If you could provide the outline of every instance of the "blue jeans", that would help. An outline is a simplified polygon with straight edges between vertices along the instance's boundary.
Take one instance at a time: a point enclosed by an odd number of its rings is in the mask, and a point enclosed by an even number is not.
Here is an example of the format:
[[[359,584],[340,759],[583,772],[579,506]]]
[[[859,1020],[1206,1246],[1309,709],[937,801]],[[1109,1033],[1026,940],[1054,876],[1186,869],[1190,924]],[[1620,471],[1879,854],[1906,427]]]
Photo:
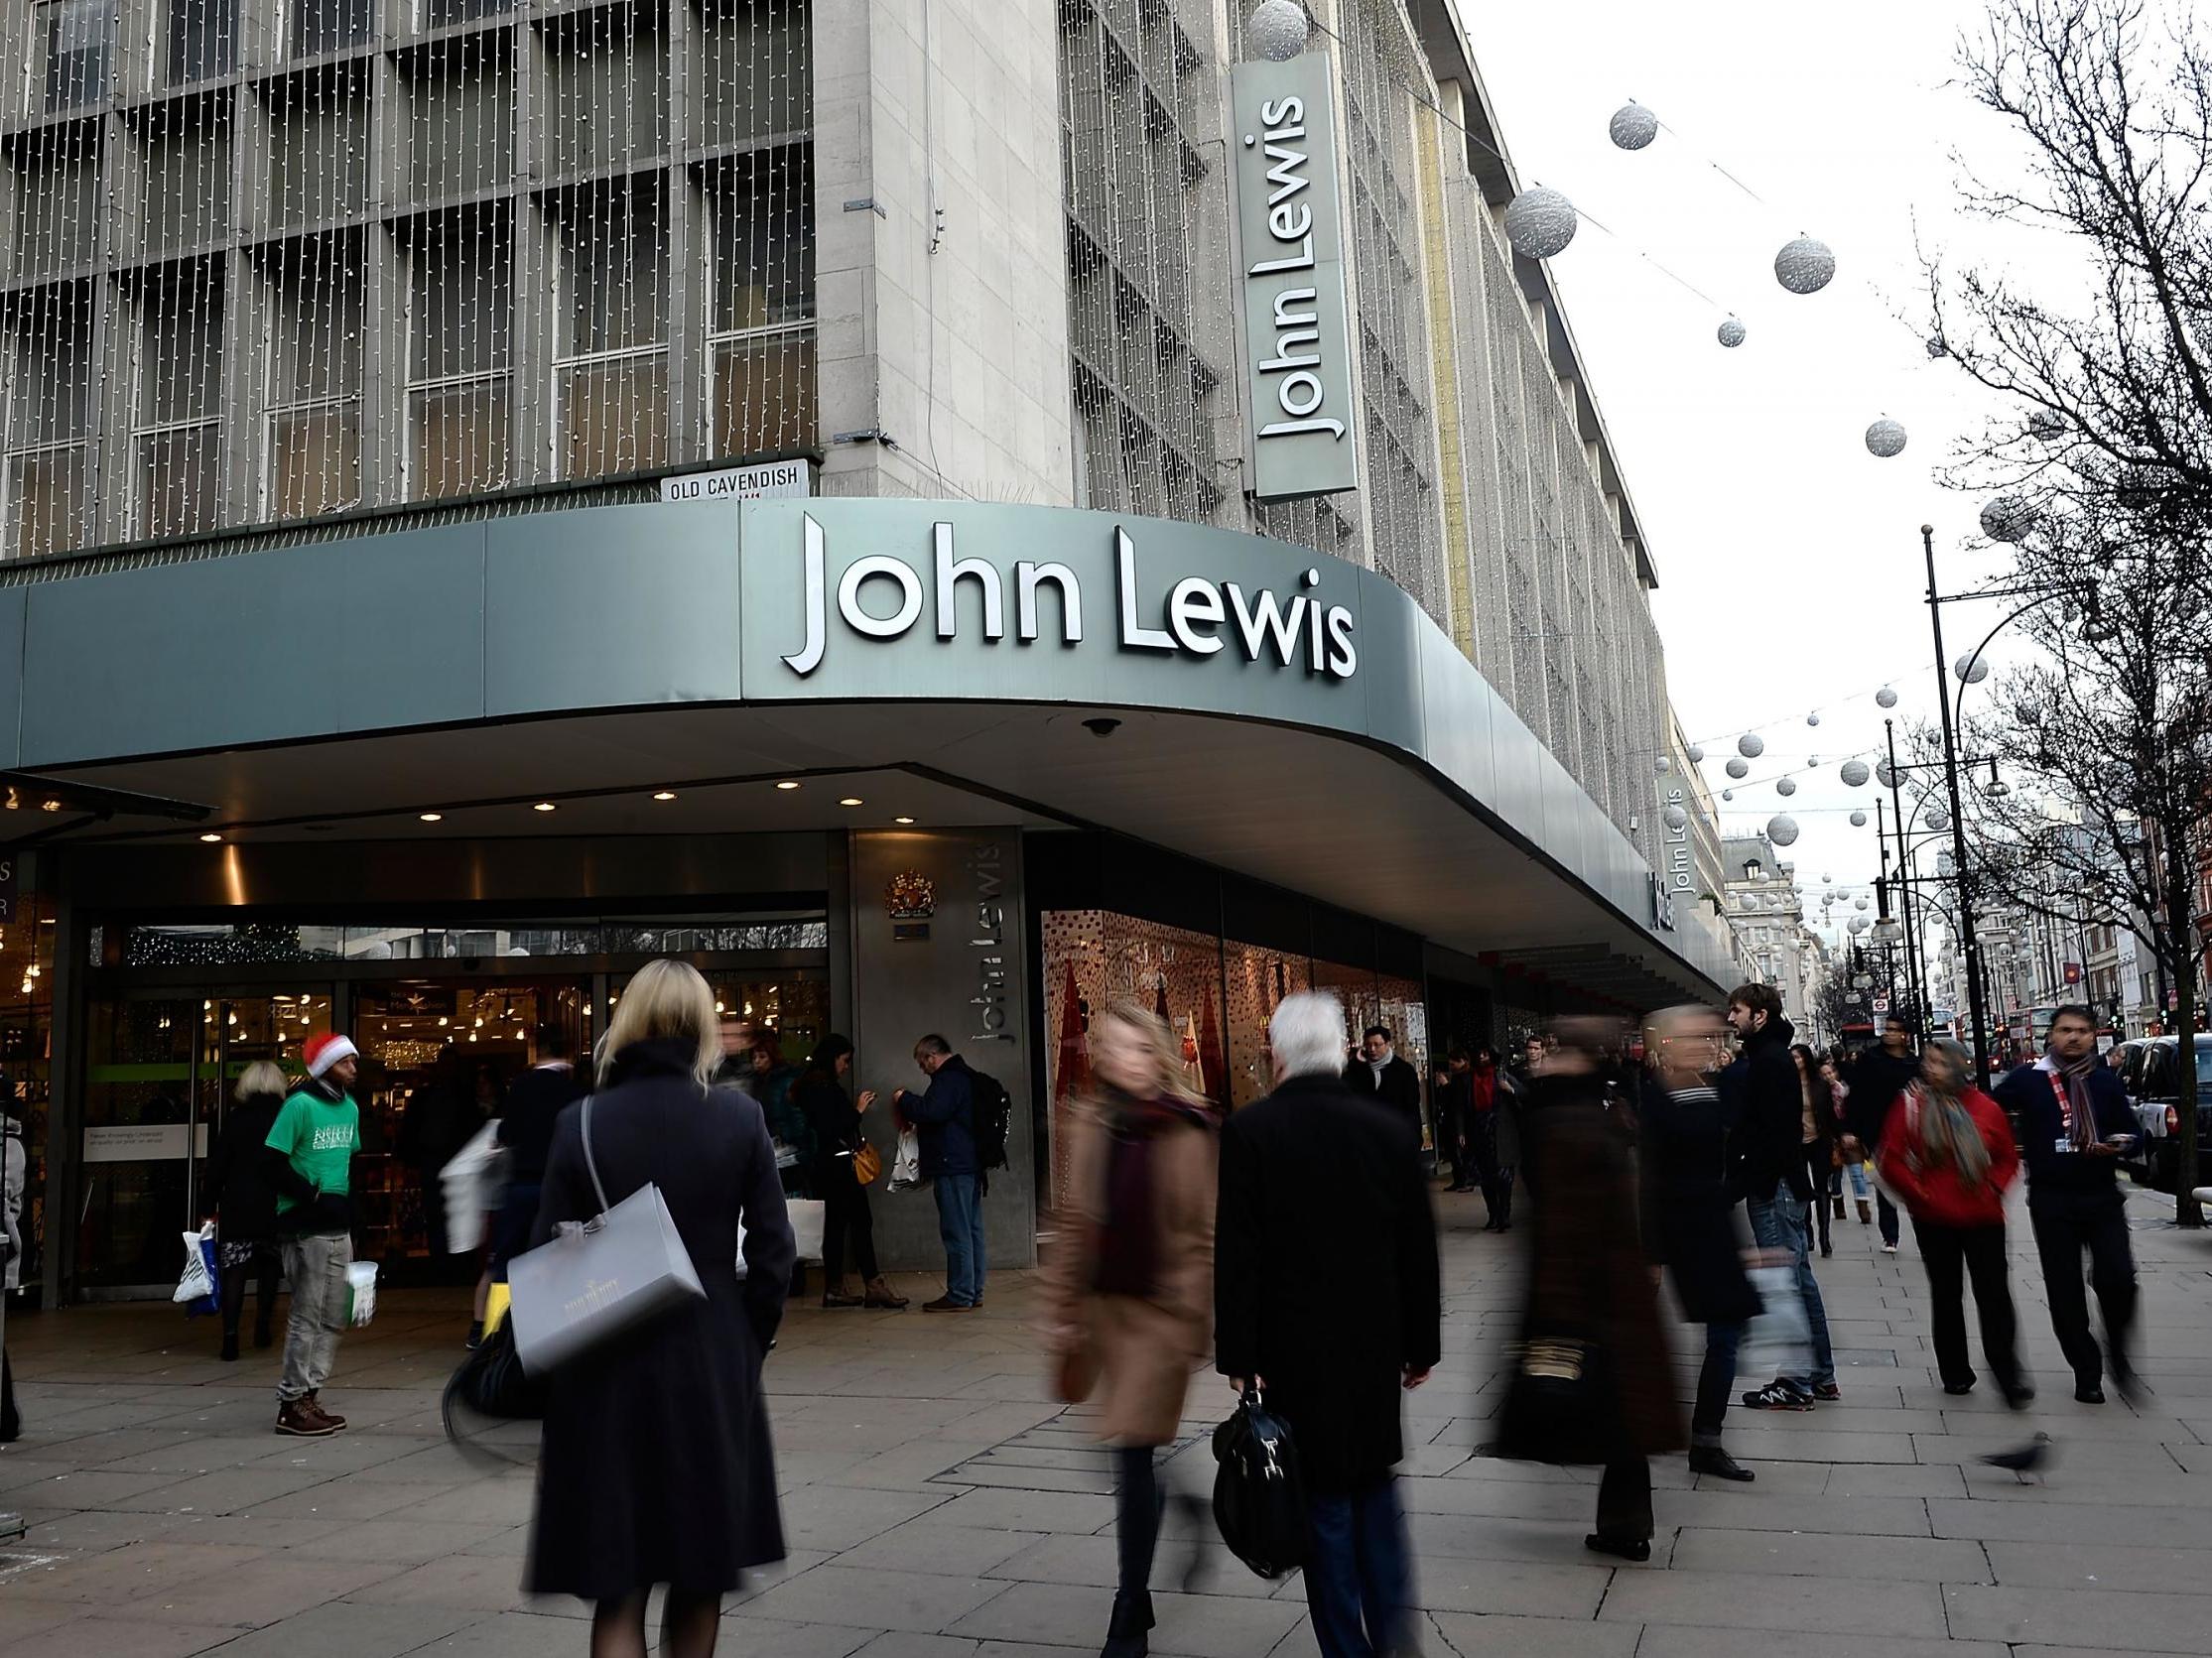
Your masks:
[[[985,1242],[980,1205],[979,1178],[976,1174],[938,1175],[933,1182],[940,1222],[940,1230],[947,1257],[947,1299],[959,1306],[975,1306],[982,1300],[986,1266]]]
[[[1809,1324],[1814,1361],[1810,1376],[1785,1376],[1776,1378],[1804,1393],[1816,1386],[1834,1384],[1836,1376],[1832,1347],[1820,1291],[1810,1265],[1807,1206],[1796,1198],[1785,1181],[1778,1185],[1771,1199],[1751,1198],[1746,1206],[1755,1239],[1760,1248],[1790,1253]]]
[[[1310,1553],[1304,1576],[1313,1631],[1323,1658],[1389,1658],[1414,1651],[1407,1609],[1412,1598],[1408,1543],[1393,1477],[1386,1476],[1374,1485],[1350,1495],[1308,1494]]]
[[[1738,1354],[1745,1328],[1743,1322],[1707,1324],[1704,1355],[1699,1374],[1691,1422],[1693,1447],[1718,1449],[1722,1444],[1722,1428],[1736,1376]]]

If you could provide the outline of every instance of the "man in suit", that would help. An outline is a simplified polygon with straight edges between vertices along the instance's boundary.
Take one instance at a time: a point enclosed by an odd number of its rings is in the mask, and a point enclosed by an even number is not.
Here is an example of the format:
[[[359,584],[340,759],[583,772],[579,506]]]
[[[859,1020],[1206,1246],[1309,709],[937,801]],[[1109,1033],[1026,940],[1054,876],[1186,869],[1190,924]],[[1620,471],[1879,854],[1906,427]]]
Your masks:
[[[2103,1371],[2107,1367],[2125,1397],[2134,1387],[2128,1344],[2137,1302],[2137,1284],[2123,1195],[2117,1183],[2118,1156],[2138,1128],[2122,1083],[2096,1052],[2095,1018],[2085,1006],[2069,1005],[2055,1009],[2043,1058],[2007,1075],[1994,1095],[2015,1119],[2028,1176],[2028,1206],[2056,1339],[2075,1373],[2077,1402],[2101,1404]],[[2082,1267],[2084,1249],[2106,1330],[2103,1350],[2090,1329]]]
[[[1365,1030],[1361,1053],[1345,1068],[1344,1081],[1353,1092],[1377,1099],[1400,1114],[1411,1125],[1418,1145],[1421,1129],[1421,1087],[1418,1074],[1412,1065],[1395,1054],[1389,1028],[1375,1024]]]
[[[1216,1366],[1238,1392],[1253,1385],[1290,1426],[1307,1489],[1311,1535],[1305,1581],[1314,1633],[1324,1658],[1364,1658],[1412,1652],[1410,1560],[1392,1470],[1403,1455],[1399,1395],[1424,1383],[1441,1352],[1438,1251],[1425,1179],[1405,1150],[1405,1122],[1395,1109],[1352,1093],[1342,1079],[1345,1013],[1325,991],[1287,996],[1269,1023],[1275,1093],[1232,1115],[1223,1131],[1216,1249]]]

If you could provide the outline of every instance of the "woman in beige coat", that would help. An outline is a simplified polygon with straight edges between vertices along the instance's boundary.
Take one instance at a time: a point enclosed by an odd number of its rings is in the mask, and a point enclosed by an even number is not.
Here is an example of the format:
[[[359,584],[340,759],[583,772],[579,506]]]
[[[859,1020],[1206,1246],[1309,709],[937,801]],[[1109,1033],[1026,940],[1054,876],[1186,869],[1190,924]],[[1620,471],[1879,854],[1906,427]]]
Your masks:
[[[1091,1025],[1089,1051],[1098,1092],[1077,1105],[1070,1123],[1069,1203],[1058,1218],[1058,1243],[1047,1270],[1049,1341],[1060,1395],[1073,1403],[1099,1389],[1098,1438],[1116,1449],[1119,1581],[1104,1658],[1144,1658],[1153,1618],[1148,1586],[1162,1503],[1153,1453],[1176,1438],[1191,1374],[1209,1355],[1218,1120],[1211,1105],[1187,1087],[1177,1040],[1162,1018],[1134,1004],[1117,1004]]]

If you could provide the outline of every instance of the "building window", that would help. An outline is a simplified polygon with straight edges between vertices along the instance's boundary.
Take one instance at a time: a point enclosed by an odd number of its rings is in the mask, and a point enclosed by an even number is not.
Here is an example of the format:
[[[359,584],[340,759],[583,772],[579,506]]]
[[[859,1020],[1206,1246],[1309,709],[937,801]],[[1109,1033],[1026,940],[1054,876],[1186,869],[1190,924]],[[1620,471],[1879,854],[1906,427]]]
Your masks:
[[[498,489],[510,478],[511,341],[511,218],[503,210],[494,215],[430,221],[424,241],[410,250],[410,296],[408,495],[414,499],[435,499]]]
[[[229,74],[235,66],[239,0],[167,0],[167,31],[166,83],[173,86],[189,84]]]
[[[219,433],[223,311],[222,264],[211,262],[189,267],[173,282],[149,289],[140,306],[140,393],[134,443],[137,534],[151,539],[212,530],[219,516]]]
[[[88,285],[73,285],[32,296],[19,308],[7,338],[4,428],[0,428],[0,514],[4,514],[7,555],[23,557],[68,552],[89,544],[95,529],[89,489],[94,406],[93,294]]]
[[[418,0],[417,14],[419,27],[426,30],[445,28],[502,14],[513,8],[515,0]]]
[[[813,202],[809,146],[799,146],[748,155],[708,175],[707,191],[712,239],[714,310],[710,345],[713,379],[713,444],[716,455],[738,455],[808,446],[817,441]]]
[[[309,58],[367,44],[375,33],[377,0],[291,0],[291,46],[293,58]]]
[[[108,97],[116,27],[115,0],[39,0],[35,14],[35,38],[44,46],[43,110],[50,113],[102,102]]]
[[[264,503],[269,518],[292,519],[346,509],[361,500],[361,343],[365,322],[362,247],[358,235],[310,239],[273,249],[264,267],[272,346],[267,359]]]
[[[620,184],[572,195],[561,231],[562,348],[555,366],[559,474],[566,480],[662,467],[668,458],[668,374],[666,332],[669,285],[665,216],[658,176],[633,187]]]

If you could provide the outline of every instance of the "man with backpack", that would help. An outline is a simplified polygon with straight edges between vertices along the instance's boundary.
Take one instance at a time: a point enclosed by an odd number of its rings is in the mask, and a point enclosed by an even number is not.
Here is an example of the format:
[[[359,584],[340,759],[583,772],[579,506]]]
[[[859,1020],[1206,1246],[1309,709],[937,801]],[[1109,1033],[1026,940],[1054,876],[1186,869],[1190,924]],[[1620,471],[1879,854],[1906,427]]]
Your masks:
[[[900,1088],[893,1096],[896,1108],[918,1131],[922,1177],[933,1183],[948,1266],[946,1295],[923,1305],[923,1311],[934,1313],[974,1310],[981,1305],[987,1263],[981,1205],[989,1168],[1006,1166],[1008,1100],[998,1083],[971,1069],[941,1034],[921,1037],[913,1053],[917,1064],[930,1081],[923,1094]]]

